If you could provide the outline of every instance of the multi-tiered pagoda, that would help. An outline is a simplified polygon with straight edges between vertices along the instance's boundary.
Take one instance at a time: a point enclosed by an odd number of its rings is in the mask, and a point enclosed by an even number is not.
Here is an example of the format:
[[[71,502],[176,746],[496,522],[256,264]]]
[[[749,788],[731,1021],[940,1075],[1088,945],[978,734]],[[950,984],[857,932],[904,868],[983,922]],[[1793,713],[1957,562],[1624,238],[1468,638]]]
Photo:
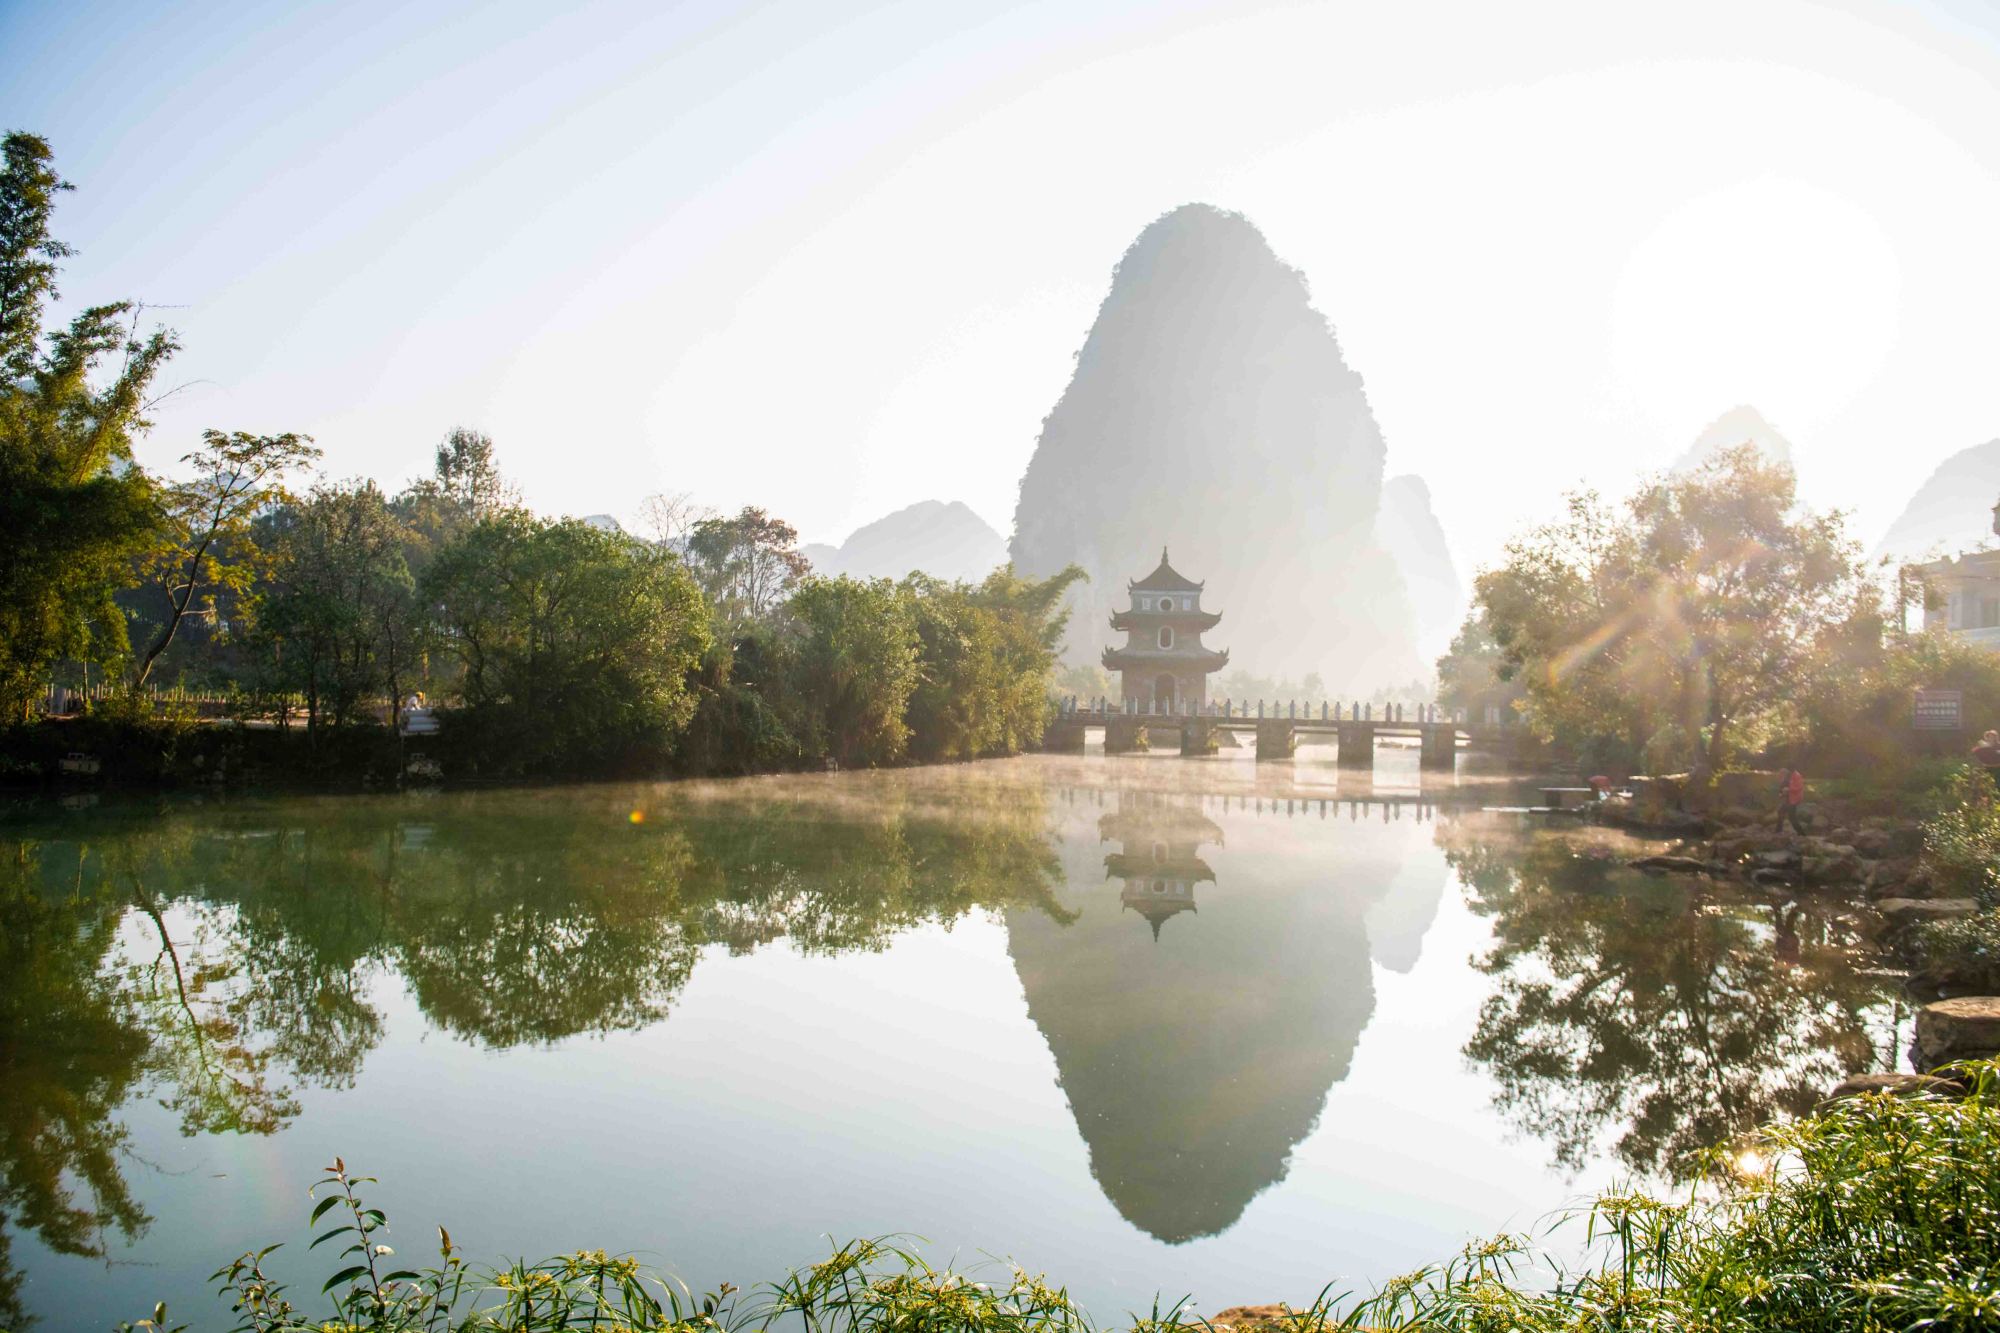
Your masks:
[[[1123,698],[1145,712],[1185,713],[1207,703],[1207,676],[1227,664],[1229,653],[1203,647],[1200,634],[1218,624],[1221,614],[1201,610],[1202,584],[1189,580],[1171,568],[1164,548],[1159,566],[1143,579],[1127,582],[1132,605],[1110,617],[1111,628],[1127,633],[1124,647],[1104,650],[1101,660],[1107,669],[1120,672]]]

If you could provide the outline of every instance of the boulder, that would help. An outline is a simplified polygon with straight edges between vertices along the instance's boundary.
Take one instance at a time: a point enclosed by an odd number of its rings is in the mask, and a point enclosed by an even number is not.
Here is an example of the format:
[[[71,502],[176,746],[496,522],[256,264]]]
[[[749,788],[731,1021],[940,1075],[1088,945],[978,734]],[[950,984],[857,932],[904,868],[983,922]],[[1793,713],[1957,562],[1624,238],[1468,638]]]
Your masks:
[[[1660,854],[1631,859],[1627,863],[1630,867],[1654,873],[1713,874],[1720,873],[1722,867],[1692,856]]]
[[[1970,899],[1929,899],[1885,898],[1878,901],[1876,906],[1892,931],[1901,932],[1922,923],[1970,916],[1979,911],[1977,901]]]
[[[1293,1312],[1289,1306],[1279,1304],[1228,1307],[1206,1321],[1208,1325],[1217,1329],[1230,1329],[1237,1333],[1253,1333],[1257,1330],[1280,1328],[1290,1323]]]
[[[1786,849],[1759,851],[1752,858],[1754,864],[1760,868],[1781,869],[1786,870],[1797,869],[1801,863],[1801,856],[1797,851]]]
[[[1864,882],[1870,898],[1887,898],[1891,897],[1912,898],[1921,895],[1907,891],[1907,884],[1916,867],[1915,859],[1906,857],[1882,860],[1871,866]]]
[[[1906,1097],[1928,1094],[1956,1097],[1964,1095],[1965,1087],[1953,1080],[1928,1074],[1883,1072],[1853,1074],[1835,1086],[1827,1096],[1828,1101],[1868,1094],[1883,1094]]]
[[[1917,1070],[1928,1071],[1957,1060],[1988,1058],[2000,1053],[2000,996],[1974,996],[1941,1000],[1926,1005],[1917,1011],[1912,1056]]]
[[[1877,828],[1865,828],[1853,834],[1851,841],[1857,853],[1871,859],[1880,859],[1890,854],[1891,840],[1889,833],[1885,830]]]
[[[1821,854],[1805,854],[1801,856],[1800,867],[1801,877],[1808,883],[1820,884],[1859,881],[1865,873],[1862,863],[1852,847],[1823,842]]]

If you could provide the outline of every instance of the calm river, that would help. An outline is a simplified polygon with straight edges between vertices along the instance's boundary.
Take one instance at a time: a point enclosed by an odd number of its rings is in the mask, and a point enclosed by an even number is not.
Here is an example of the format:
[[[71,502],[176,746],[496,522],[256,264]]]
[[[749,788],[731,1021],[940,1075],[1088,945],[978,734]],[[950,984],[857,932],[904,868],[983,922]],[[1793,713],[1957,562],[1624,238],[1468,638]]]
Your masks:
[[[640,1252],[699,1287],[760,1282],[826,1254],[829,1236],[916,1235],[934,1262],[1007,1256],[1063,1282],[1102,1319],[1188,1293],[1202,1311],[1374,1283],[1502,1228],[1527,1228],[1597,1187],[1622,1179],[1672,1180],[1682,1156],[1768,1114],[1805,1105],[1848,1070],[1895,1067],[1896,988],[1848,961],[1856,926],[1837,906],[1795,905],[1623,870],[1638,843],[1493,812],[1520,793],[1470,778],[1419,780],[1410,754],[1357,781],[1306,751],[1296,763],[1048,756],[940,769],[690,784],[356,796],[13,805],[0,823],[0,1325],[39,1315],[46,1329],[103,1329],[166,1298],[175,1316],[226,1327],[205,1276],[242,1250],[284,1239],[278,1260],[303,1256],[308,1184],[335,1153],[375,1177],[401,1259],[430,1260],[438,1222],[476,1259],[597,1247]]]

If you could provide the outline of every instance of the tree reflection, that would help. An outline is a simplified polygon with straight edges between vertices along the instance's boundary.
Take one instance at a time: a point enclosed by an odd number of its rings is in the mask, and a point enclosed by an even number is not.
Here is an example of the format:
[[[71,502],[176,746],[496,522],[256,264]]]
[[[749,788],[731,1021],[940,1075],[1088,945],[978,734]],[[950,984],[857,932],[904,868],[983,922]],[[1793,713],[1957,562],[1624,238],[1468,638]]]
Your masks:
[[[1474,910],[1492,918],[1494,945],[1474,963],[1495,981],[1465,1053],[1495,1075],[1498,1106],[1512,1121],[1549,1141],[1558,1164],[1574,1170],[1594,1154],[1607,1136],[1618,1159],[1634,1171],[1679,1178],[1692,1154],[1780,1113],[1806,1112],[1842,1076],[1875,1060],[1870,1018],[1889,998],[1886,983],[1860,974],[1851,961],[1855,933],[1831,905],[1806,901],[1775,908],[1762,898],[1703,880],[1657,879],[1624,868],[1621,857],[1560,838],[1523,838],[1493,819],[1440,826],[1439,841],[1465,884]]]
[[[401,980],[431,1023],[476,1044],[501,1048],[639,1028],[664,1019],[708,946],[742,953],[782,939],[808,954],[878,949],[912,926],[952,922],[970,910],[1034,906],[1062,916],[1050,893],[1059,872],[1038,788],[936,798],[884,790],[854,809],[831,804],[824,787],[776,785],[778,794],[706,804],[684,791],[604,788],[101,810],[78,816],[43,810],[0,836],[0,1328],[25,1323],[5,1242],[18,1229],[61,1253],[106,1256],[109,1236],[135,1237],[149,1223],[124,1176],[122,1106],[143,1094],[171,1110],[185,1134],[276,1133],[298,1114],[301,1086],[350,1087],[386,1029],[376,990]]]
[[[16,1228],[35,1233],[53,1250],[74,1255],[103,1256],[108,1231],[133,1236],[149,1221],[122,1177],[119,1158],[127,1136],[116,1114],[139,1083],[147,1045],[130,999],[106,967],[122,906],[105,902],[80,883],[60,896],[43,892],[44,881],[61,872],[44,846],[23,838],[8,846],[0,877],[0,1326],[24,1328],[19,1275],[11,1266],[7,1233]]]

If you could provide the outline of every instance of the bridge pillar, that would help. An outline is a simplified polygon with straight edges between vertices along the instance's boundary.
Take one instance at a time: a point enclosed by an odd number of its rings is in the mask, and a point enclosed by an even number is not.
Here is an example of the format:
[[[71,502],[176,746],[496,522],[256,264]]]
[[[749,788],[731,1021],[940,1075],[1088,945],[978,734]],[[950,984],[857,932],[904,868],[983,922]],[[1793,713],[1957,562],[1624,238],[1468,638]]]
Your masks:
[[[1296,729],[1290,722],[1282,719],[1259,720],[1256,729],[1256,760],[1261,761],[1293,758],[1296,747]]]
[[[1421,732],[1420,751],[1420,768],[1426,770],[1438,770],[1449,771],[1455,769],[1457,753],[1457,726],[1452,723],[1432,723],[1424,725]]]
[[[1045,733],[1043,748],[1048,751],[1082,753],[1085,748],[1085,723],[1070,717],[1060,717],[1050,725]]]
[[[1215,724],[1208,719],[1197,717],[1188,720],[1183,724],[1181,732],[1181,752],[1184,757],[1213,755],[1219,751],[1219,740]]]
[[[1365,721],[1349,721],[1340,723],[1337,730],[1338,752],[1335,765],[1341,769],[1373,770],[1375,726]]]
[[[1107,754],[1148,750],[1149,744],[1146,727],[1138,716],[1113,716],[1105,722],[1105,750]]]

